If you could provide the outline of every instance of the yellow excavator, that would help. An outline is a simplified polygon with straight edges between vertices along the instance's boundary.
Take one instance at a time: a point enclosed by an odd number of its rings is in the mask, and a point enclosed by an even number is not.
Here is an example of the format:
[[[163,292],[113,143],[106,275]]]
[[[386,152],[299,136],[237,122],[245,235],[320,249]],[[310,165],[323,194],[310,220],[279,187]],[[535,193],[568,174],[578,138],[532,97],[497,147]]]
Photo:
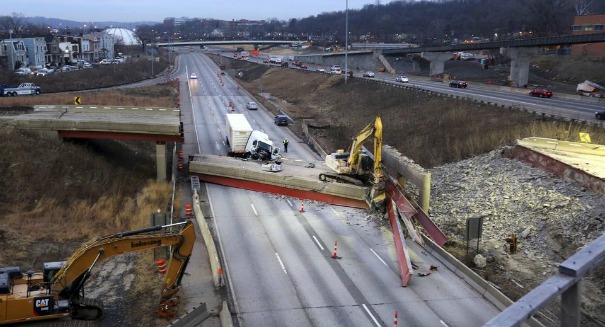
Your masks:
[[[354,137],[348,151],[340,150],[325,157],[325,164],[336,172],[335,174],[329,173],[321,173],[319,179],[323,181],[334,181],[362,185],[365,183],[371,183],[373,187],[370,195],[371,199],[374,204],[380,203],[384,198],[384,177],[381,166],[382,162],[382,124],[381,117],[377,116],[373,122],[369,124],[359,133]],[[362,148],[363,144],[371,138],[374,140],[373,154],[374,158]]]
[[[69,317],[80,320],[100,320],[103,316],[103,305],[101,300],[84,298],[84,285],[96,264],[107,258],[126,253],[167,246],[172,246],[172,255],[167,265],[160,302],[157,312],[160,317],[170,318],[175,315],[178,302],[177,294],[180,289],[181,281],[195,242],[195,229],[191,221],[168,225],[156,226],[104,236],[83,245],[66,261],[44,263],[42,272],[27,271],[23,273],[19,267],[8,267],[0,268],[0,325]],[[178,232],[170,230],[182,227]]]

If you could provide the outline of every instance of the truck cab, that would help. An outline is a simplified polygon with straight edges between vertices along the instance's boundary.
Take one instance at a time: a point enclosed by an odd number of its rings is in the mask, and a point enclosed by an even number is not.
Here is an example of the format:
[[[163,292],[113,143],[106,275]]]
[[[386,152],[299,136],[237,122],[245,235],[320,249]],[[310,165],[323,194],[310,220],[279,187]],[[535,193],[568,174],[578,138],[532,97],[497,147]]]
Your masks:
[[[251,159],[270,160],[276,160],[281,157],[280,153],[280,149],[269,139],[268,135],[258,130],[254,130],[251,134],[249,138],[246,146],[246,150],[250,155]]]

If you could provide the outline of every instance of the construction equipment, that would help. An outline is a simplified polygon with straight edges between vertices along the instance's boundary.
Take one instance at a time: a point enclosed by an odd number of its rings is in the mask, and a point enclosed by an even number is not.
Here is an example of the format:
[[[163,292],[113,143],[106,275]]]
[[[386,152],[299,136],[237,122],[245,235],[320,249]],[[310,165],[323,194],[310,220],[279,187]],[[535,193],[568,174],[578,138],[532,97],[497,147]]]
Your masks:
[[[369,182],[373,185],[371,197],[373,203],[381,202],[384,198],[384,177],[381,166],[382,160],[382,124],[380,116],[377,116],[373,122],[369,124],[358,134],[354,138],[347,152],[340,150],[325,157],[325,164],[337,173],[333,174],[329,173],[321,173],[319,177],[321,181],[333,181],[351,183],[357,185],[361,185],[365,182]],[[374,138],[374,145],[373,154],[374,158],[362,148],[363,144],[370,138]]]
[[[159,316],[167,318],[174,316],[179,301],[177,295],[185,269],[188,263],[195,241],[195,232],[193,223],[189,221],[170,225],[156,226],[104,236],[83,245],[65,262],[45,262],[43,272],[28,271],[22,274],[20,267],[10,267],[0,268],[0,325],[67,317],[80,320],[97,320],[103,317],[103,305],[101,301],[84,297],[84,285],[96,264],[107,258],[126,253],[167,246],[173,246],[172,255],[168,263],[159,306],[156,311]],[[167,229],[182,225],[180,232],[172,232]]]

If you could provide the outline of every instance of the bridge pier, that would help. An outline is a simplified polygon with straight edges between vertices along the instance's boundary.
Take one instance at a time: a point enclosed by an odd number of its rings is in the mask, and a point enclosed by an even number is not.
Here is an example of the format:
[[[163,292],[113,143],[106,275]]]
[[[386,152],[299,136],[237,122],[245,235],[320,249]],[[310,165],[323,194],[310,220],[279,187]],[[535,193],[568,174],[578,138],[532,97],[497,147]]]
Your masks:
[[[539,50],[538,48],[501,48],[500,51],[501,54],[506,55],[511,59],[511,65],[509,79],[511,86],[520,87],[527,87],[529,70],[530,58],[537,55]]]
[[[157,181],[166,181],[167,175],[167,166],[166,147],[166,143],[164,142],[156,142],[156,157],[157,177]]]
[[[421,57],[429,61],[430,61],[430,70],[429,75],[431,76],[444,73],[444,62],[452,58],[453,54],[450,52],[422,52]]]

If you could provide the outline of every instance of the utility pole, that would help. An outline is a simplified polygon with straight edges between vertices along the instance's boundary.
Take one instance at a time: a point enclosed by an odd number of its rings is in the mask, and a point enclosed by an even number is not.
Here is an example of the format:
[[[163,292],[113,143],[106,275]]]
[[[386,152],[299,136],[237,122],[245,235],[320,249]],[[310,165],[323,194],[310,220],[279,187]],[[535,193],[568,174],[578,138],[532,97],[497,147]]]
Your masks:
[[[348,0],[346,0],[345,21],[345,84],[346,84],[349,72],[348,69]]]

